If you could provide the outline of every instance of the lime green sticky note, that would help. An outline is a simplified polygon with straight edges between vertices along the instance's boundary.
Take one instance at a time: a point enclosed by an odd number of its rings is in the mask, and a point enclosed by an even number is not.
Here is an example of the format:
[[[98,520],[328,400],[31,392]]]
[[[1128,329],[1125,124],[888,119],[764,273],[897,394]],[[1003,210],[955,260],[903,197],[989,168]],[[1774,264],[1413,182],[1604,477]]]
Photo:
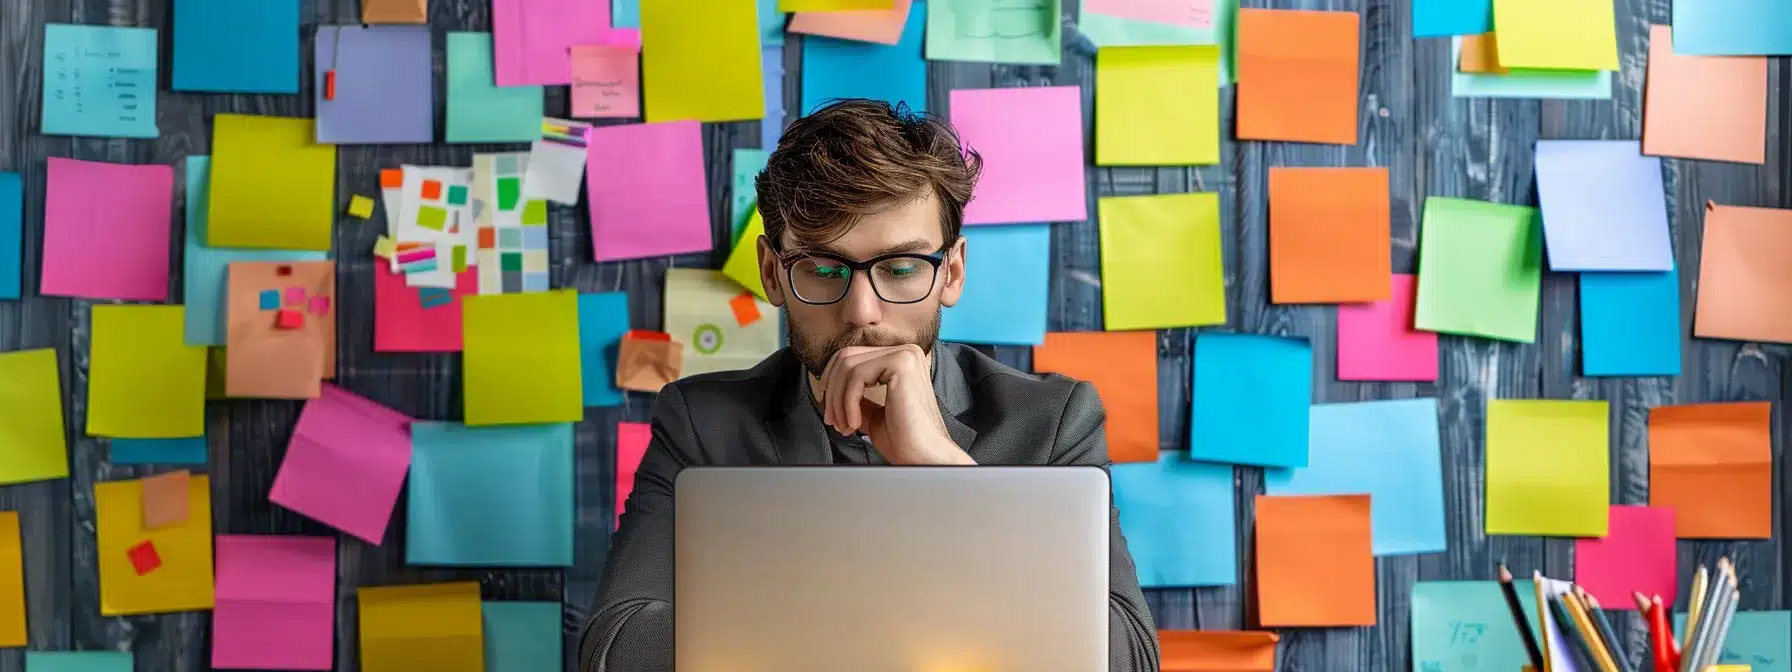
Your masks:
[[[0,407],[6,410],[0,414],[0,449],[0,485],[61,478],[68,476],[68,460],[64,433],[58,360],[53,348],[0,353]]]
[[[755,206],[743,230],[722,269],[722,273],[752,293],[761,300],[768,300],[761,279],[758,252],[758,239],[764,235],[763,219]]]
[[[92,308],[92,328],[86,432],[92,436],[128,438],[178,438],[204,435],[205,389],[207,373],[207,347],[187,345],[184,340],[185,319],[183,306],[136,305],[97,305]]]
[[[1213,193],[1181,194],[1101,198],[1098,202],[1102,284],[1106,331],[1137,330],[1223,324],[1226,320],[1225,283],[1221,248],[1219,195]]]
[[[1487,405],[1485,461],[1486,493],[1486,533],[1493,534],[1581,537],[1603,537],[1607,534],[1609,506],[1609,403],[1603,401],[1518,400],[1490,400]]]
[[[1610,0],[1495,0],[1493,4],[1498,56],[1500,67],[1514,69],[1616,71],[1619,66],[1614,7]]]
[[[1187,46],[1136,46],[1100,48],[1096,60],[1095,126],[1096,165],[1215,165],[1219,163],[1219,67],[1221,47],[1212,45]]]
[[[653,83],[643,91],[646,122],[689,120],[714,122],[761,119],[766,115],[757,4],[741,0],[681,0],[674,2],[641,2],[642,80]]]
[[[335,215],[334,183],[336,151],[334,145],[314,144],[314,120],[306,118],[285,118],[230,114],[215,115],[206,246],[215,247],[294,249],[328,251],[331,246],[331,228]]]
[[[373,200],[363,195],[356,194],[352,196],[348,211],[350,215],[362,219],[369,219],[374,213],[375,204]]]
[[[583,406],[577,294],[574,290],[556,290],[547,292],[466,296],[463,311],[463,376],[466,426],[510,424],[576,422],[583,418]]]
[[[1420,258],[1415,325],[1421,330],[1528,343],[1535,341],[1539,308],[1542,251],[1541,230],[1537,209],[1462,199],[1433,197],[1426,200],[1420,239]]]
[[[1025,3],[999,3],[986,0],[928,0],[925,4],[927,19],[925,58],[931,60],[1056,65],[1061,63],[1061,0],[1041,0]]]

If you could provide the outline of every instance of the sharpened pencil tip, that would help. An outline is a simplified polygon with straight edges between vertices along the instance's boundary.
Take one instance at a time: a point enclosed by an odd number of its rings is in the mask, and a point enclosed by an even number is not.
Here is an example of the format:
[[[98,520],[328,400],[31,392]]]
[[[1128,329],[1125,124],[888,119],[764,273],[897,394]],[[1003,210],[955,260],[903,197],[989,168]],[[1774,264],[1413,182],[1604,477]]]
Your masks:
[[[1498,577],[1501,582],[1510,583],[1514,578],[1506,565],[1502,562],[1498,564]]]

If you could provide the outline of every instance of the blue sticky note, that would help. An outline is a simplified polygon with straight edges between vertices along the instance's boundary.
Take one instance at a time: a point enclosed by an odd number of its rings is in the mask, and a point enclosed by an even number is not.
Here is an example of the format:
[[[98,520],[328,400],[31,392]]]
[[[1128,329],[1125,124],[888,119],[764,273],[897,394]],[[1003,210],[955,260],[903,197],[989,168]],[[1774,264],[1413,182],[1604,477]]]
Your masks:
[[[133,655],[129,652],[109,651],[26,651],[25,656],[25,669],[29,672],[132,672],[134,665]]]
[[[192,465],[203,465],[208,463],[207,442],[204,436],[181,438],[157,439],[110,438],[110,462],[115,465],[173,464]]]
[[[623,393],[615,384],[615,371],[613,363],[616,359],[620,341],[629,328],[629,306],[626,292],[591,293],[578,296],[578,315],[581,355],[584,405],[588,407],[618,406],[623,402]]]
[[[1681,341],[1687,329],[1682,328],[1678,272],[1671,271],[1664,273],[1579,273],[1583,372],[1584,376],[1678,376],[1681,371]]]
[[[487,601],[482,603],[485,672],[538,672],[564,669],[561,629],[562,605],[557,602],[501,602]]]
[[[1135,564],[1140,585],[1145,588],[1236,585],[1238,579],[1235,524],[1234,469],[1228,465],[1193,462],[1185,451],[1163,451],[1157,463],[1117,463],[1110,468],[1113,497],[1119,512],[1120,526]]]
[[[42,134],[139,138],[156,138],[159,134],[156,119],[157,81],[157,35],[154,29],[50,23],[45,26],[42,113]]]
[[[1047,325],[1047,291],[1050,281],[1050,225],[1046,224],[965,227],[963,234],[966,239],[966,277],[963,292],[957,305],[942,310],[940,333],[941,340],[969,343],[1009,345],[1038,345],[1043,343]]]
[[[1421,581],[1414,584],[1411,597],[1412,613],[1411,653],[1414,672],[1444,672],[1519,671],[1531,662],[1497,581]],[[1527,622],[1536,623],[1534,589],[1529,580],[1518,580],[1513,583],[1527,614]]]
[[[572,565],[574,489],[573,428],[571,424],[520,425],[470,428],[457,423],[419,422],[412,425],[412,460],[408,498],[406,564],[499,567],[563,567]]]
[[[786,15],[778,10],[779,0],[757,0],[757,12],[761,43],[765,47],[781,47],[784,43]]]
[[[640,28],[640,13],[639,6],[640,0],[612,0],[612,27],[619,28]]]
[[[208,213],[210,156],[197,155],[186,158],[186,234],[183,270],[184,333],[186,345],[226,345],[226,311],[228,269],[230,263],[262,261],[321,261],[329,258],[327,252],[290,250],[215,248],[205,246]],[[279,308],[277,296],[274,308]]]
[[[1322,495],[1366,493],[1371,494],[1373,553],[1378,556],[1441,552],[1446,550],[1445,512],[1436,399],[1405,399],[1381,401],[1312,405],[1309,412],[1310,426],[1308,465],[1300,469],[1265,469],[1266,492],[1270,495]]]
[[[260,310],[275,310],[279,309],[281,304],[279,290],[263,290],[258,297],[258,306]]]
[[[1610,99],[1613,91],[1612,71],[1549,71],[1543,70],[1513,71],[1505,75],[1474,73],[1462,73],[1450,67],[1451,90],[1453,97],[1543,99]],[[1460,62],[1461,38],[1453,38],[1450,63]]]
[[[919,113],[926,110],[926,62],[923,56],[925,18],[927,14],[924,1],[912,5],[902,36],[896,45],[888,45],[807,35],[802,39],[801,108],[798,116],[807,115],[826,102],[838,98],[866,98],[886,101],[892,104],[906,103],[909,109]]]
[[[522,143],[540,139],[544,104],[543,86],[500,87],[496,85],[492,34],[478,32],[448,32],[446,46],[446,143]]]
[[[784,82],[785,76],[782,47],[771,47],[762,51],[762,81],[765,105],[765,114],[761,121],[761,147],[768,151],[775,149],[785,126]]]
[[[1306,340],[1249,334],[1200,333],[1195,340],[1191,428],[1191,456],[1197,460],[1275,467],[1303,467],[1308,465],[1309,414],[1312,392],[1312,360],[1310,344]]]
[[[173,30],[172,89],[178,91],[287,94],[298,93],[300,76],[299,53],[300,13],[299,0],[174,0]]]
[[[764,170],[770,157],[771,151],[762,149],[738,148],[733,150],[733,180],[731,188],[731,199],[729,215],[732,229],[731,243],[737,243],[756,202],[756,179],[758,174]]]
[[[1788,8],[1786,0],[1679,0],[1673,3],[1673,46],[1675,53],[1701,55],[1792,55],[1792,8]]]
[[[1414,38],[1441,37],[1484,34],[1493,31],[1492,0],[1414,0],[1412,12]]]
[[[17,299],[21,297],[22,267],[22,183],[19,173],[0,172],[0,299]]]
[[[1792,672],[1792,611],[1739,612],[1735,614],[1718,660],[1719,664],[1750,665],[1750,672]],[[1683,633],[1685,613],[1676,613],[1674,619],[1675,633]]]
[[[1541,140],[1536,143],[1535,170],[1549,267],[1558,271],[1666,271],[1675,267],[1660,157],[1643,156],[1640,140]]]

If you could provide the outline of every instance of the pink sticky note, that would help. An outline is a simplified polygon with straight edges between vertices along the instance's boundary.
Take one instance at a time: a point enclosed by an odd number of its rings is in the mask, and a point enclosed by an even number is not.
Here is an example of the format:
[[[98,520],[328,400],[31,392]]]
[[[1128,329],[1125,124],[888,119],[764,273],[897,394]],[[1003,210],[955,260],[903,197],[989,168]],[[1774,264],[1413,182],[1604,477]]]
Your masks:
[[[632,492],[635,480],[635,475],[651,440],[651,425],[646,423],[619,422],[617,426],[616,513],[616,524],[619,524],[620,517],[624,511],[627,498]]]
[[[212,642],[212,667],[224,669],[330,670],[333,665],[336,541],[333,537],[252,535],[220,535],[216,538],[215,599]]]
[[[587,0],[492,0],[492,15],[494,45],[495,79],[497,86],[564,85],[571,83],[570,50],[572,46],[604,43],[612,32],[610,2]]]
[[[1210,28],[1212,23],[1212,0],[1086,0],[1083,5],[1083,12],[1093,12],[1121,18],[1193,28]]]
[[[588,150],[587,181],[595,260],[601,262],[710,251],[713,246],[700,124],[695,121],[668,122],[593,127]]]
[[[573,83],[571,89],[572,116],[584,118],[605,117],[640,117],[639,50],[622,47],[594,46],[576,46],[572,50]]]
[[[315,315],[322,316],[328,313],[330,308],[330,297],[320,296],[309,299],[309,312]]]
[[[798,12],[793,15],[787,28],[788,32],[894,45],[898,43],[912,5],[912,0],[896,0],[891,9],[808,12]]]
[[[478,294],[477,272],[472,269],[457,275],[457,285],[453,291],[454,299],[451,303],[427,309],[418,297],[418,288],[407,287],[404,276],[376,263],[374,293],[374,350],[378,352],[458,352],[462,350],[462,297]]]
[[[1397,381],[1435,381],[1438,376],[1438,347],[1436,334],[1413,330],[1415,275],[1395,274],[1392,278],[1392,292],[1390,300],[1365,304],[1339,305],[1337,318],[1338,362],[1337,376],[1341,380]]]
[[[1575,543],[1575,582],[1584,587],[1606,609],[1635,609],[1632,592],[1661,595],[1664,604],[1672,604],[1676,596],[1677,561],[1674,512],[1670,508],[1635,506],[1612,506],[1609,510],[1610,531],[1604,539],[1578,539]]]
[[[41,291],[42,295],[165,302],[168,298],[169,258],[174,171],[170,165],[123,165],[52,157],[48,159]]]
[[[413,419],[328,383],[322,385],[321,395],[305,404],[269,495],[270,501],[376,545],[381,544],[411,458],[409,427]]]
[[[1079,87],[1038,87],[1024,88],[957,90],[950,91],[950,116],[965,145],[982,155],[983,172],[964,217],[967,224],[1031,223],[1087,220],[1081,93]]]
[[[284,293],[284,305],[291,307],[295,307],[304,304],[306,300],[306,293],[304,287],[293,286],[286,289]]]

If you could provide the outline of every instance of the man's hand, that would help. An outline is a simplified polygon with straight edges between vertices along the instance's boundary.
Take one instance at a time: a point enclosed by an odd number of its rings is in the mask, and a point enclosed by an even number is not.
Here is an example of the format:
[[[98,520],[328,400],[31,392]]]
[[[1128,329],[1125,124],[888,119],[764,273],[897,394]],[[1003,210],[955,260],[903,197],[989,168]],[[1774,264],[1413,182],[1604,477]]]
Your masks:
[[[824,422],[846,437],[864,431],[885,460],[894,465],[976,464],[964,450],[952,443],[938,408],[926,355],[917,345],[842,348],[831,359],[820,377]],[[884,387],[884,403],[880,405],[868,397],[867,391],[878,386]]]

